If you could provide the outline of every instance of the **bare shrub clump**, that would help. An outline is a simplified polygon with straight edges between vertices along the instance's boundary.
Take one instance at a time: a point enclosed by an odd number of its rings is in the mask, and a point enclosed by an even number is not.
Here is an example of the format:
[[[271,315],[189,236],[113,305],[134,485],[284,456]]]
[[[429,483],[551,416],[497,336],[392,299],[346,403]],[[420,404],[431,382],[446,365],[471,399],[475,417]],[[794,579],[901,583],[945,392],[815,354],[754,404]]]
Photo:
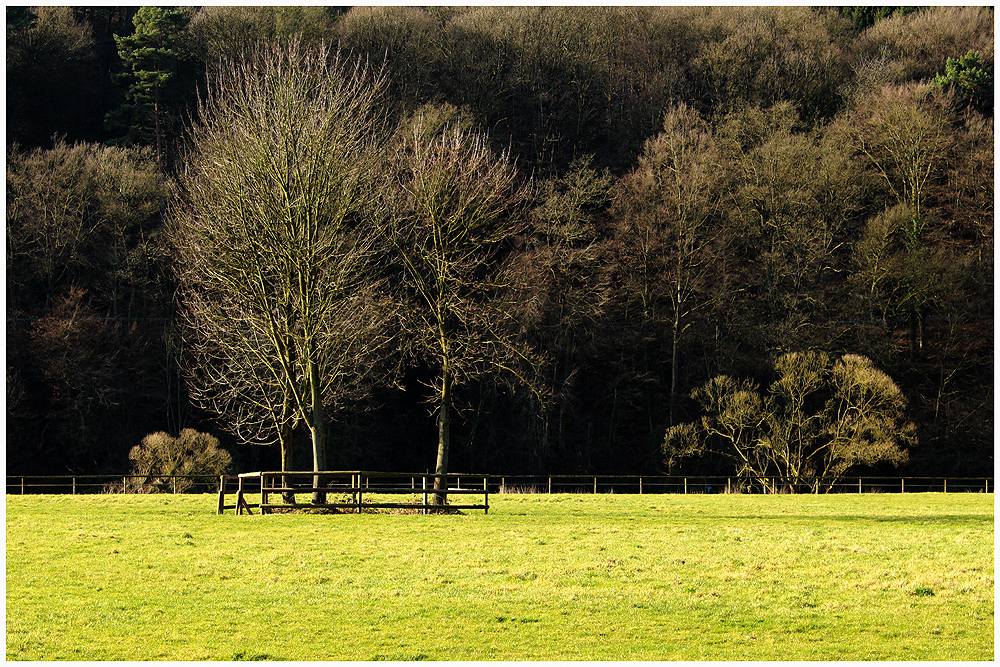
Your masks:
[[[146,435],[141,444],[132,448],[128,457],[132,462],[132,476],[145,478],[141,482],[142,489],[147,492],[186,492],[190,490],[207,490],[214,479],[228,472],[232,463],[231,455],[225,450],[219,448],[219,441],[214,436],[191,429],[184,429],[176,439],[163,431]],[[173,477],[182,476],[205,476],[205,481],[195,481],[189,477]]]

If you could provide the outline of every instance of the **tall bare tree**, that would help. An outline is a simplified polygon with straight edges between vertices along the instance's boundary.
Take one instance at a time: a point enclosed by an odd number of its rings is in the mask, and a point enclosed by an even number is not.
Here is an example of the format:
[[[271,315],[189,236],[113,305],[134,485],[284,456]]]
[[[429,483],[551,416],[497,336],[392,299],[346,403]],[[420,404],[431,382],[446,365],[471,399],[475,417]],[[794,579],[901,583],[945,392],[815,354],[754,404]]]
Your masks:
[[[535,190],[535,205],[531,215],[532,229],[525,248],[517,258],[517,273],[523,292],[518,311],[524,319],[524,336],[545,351],[544,396],[533,395],[524,405],[526,431],[516,437],[531,445],[529,450],[533,465],[539,469],[553,453],[565,454],[568,434],[573,422],[583,421],[580,402],[587,389],[580,380],[590,356],[595,351],[599,332],[608,330],[599,322],[614,290],[613,280],[605,277],[602,265],[609,245],[598,238],[595,221],[607,206],[615,180],[607,170],[600,172],[592,168],[592,155],[574,161],[564,175],[543,181]]]
[[[718,226],[713,219],[721,214],[721,203],[727,175],[711,129],[695,110],[683,104],[668,111],[664,116],[663,132],[647,141],[637,168],[623,179],[615,214],[623,224],[620,234],[634,260],[635,283],[641,298],[644,321],[652,323],[659,319],[657,301],[668,303],[667,326],[670,330],[671,364],[669,424],[676,424],[682,348],[685,334],[693,322],[695,310],[705,301],[706,277],[716,266],[717,255],[713,251]]]
[[[923,348],[926,313],[928,307],[925,230],[928,220],[924,205],[934,180],[946,167],[955,142],[955,134],[950,126],[955,120],[950,108],[952,101],[947,95],[929,85],[910,85],[901,87],[887,86],[860,101],[852,117],[853,142],[856,149],[864,156],[887,187],[899,208],[908,207],[909,218],[901,227],[906,247],[906,259],[902,266],[900,281],[903,286],[902,305],[910,318],[910,352],[913,357]]]
[[[438,415],[437,476],[448,473],[453,387],[490,365],[512,367],[504,362],[515,347],[504,297],[503,247],[519,230],[522,223],[517,210],[523,198],[514,165],[507,153],[498,155],[491,151],[484,136],[463,129],[459,123],[445,122],[440,132],[423,116],[416,117],[397,154],[398,201],[385,229],[387,238],[396,251],[403,271],[408,318],[414,349],[436,366],[435,401]],[[435,478],[435,489],[444,488],[445,477]],[[444,494],[435,494],[435,503],[443,504]]]
[[[172,232],[185,315],[197,361],[192,377],[202,398],[239,428],[273,426],[275,438],[285,445],[285,466],[292,429],[299,420],[310,430],[314,471],[326,470],[326,432],[329,409],[357,391],[366,367],[365,357],[382,339],[377,335],[385,310],[376,306],[376,283],[370,270],[375,236],[370,230],[377,170],[381,160],[380,101],[385,78],[322,47],[308,52],[294,42],[287,46],[264,49],[221,68],[199,108],[181,181],[181,196],[174,210]],[[313,502],[324,502],[325,494],[316,490]]]

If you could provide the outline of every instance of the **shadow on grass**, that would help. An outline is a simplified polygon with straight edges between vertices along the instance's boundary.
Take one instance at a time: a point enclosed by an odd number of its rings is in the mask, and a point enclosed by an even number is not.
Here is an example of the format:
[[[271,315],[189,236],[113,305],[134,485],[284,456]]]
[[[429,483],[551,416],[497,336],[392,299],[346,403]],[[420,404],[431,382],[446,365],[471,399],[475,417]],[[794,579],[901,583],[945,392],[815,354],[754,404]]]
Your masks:
[[[800,520],[812,522],[818,520],[857,523],[863,522],[878,523],[905,523],[948,526],[977,525],[992,525],[994,521],[993,517],[981,515],[927,515],[893,516],[849,515],[814,515],[795,513],[760,515],[734,515],[717,518],[733,521],[747,520],[758,521],[779,521]]]

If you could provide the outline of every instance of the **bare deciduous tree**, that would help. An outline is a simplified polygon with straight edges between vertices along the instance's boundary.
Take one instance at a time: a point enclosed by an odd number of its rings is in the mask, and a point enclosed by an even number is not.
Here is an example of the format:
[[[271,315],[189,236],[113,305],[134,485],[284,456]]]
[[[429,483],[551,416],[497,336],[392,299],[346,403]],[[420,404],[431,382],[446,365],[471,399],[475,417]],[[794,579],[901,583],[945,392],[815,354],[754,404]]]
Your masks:
[[[908,243],[919,243],[923,228],[923,205],[930,178],[940,169],[954,139],[949,133],[947,103],[943,96],[935,96],[933,87],[885,87],[862,101],[855,113],[853,137],[855,148],[867,157],[898,203],[913,207],[912,227],[907,231]]]
[[[414,349],[436,366],[435,401],[438,415],[438,441],[435,474],[447,474],[454,386],[488,366],[502,366],[515,346],[509,329],[510,317],[504,302],[503,247],[517,232],[522,224],[516,209],[524,197],[517,184],[517,172],[508,154],[493,154],[483,136],[463,129],[459,123],[447,123],[439,134],[429,127],[419,115],[397,153],[398,199],[385,230],[403,268],[406,307]],[[435,478],[435,489],[443,488],[445,477]],[[435,502],[443,504],[443,494],[435,494]]]
[[[656,301],[669,305],[665,319],[671,335],[670,426],[676,424],[681,353],[685,333],[692,324],[694,313],[704,300],[706,276],[712,271],[717,259],[713,247],[718,231],[713,219],[720,214],[726,175],[712,130],[693,108],[681,105],[668,111],[664,117],[663,132],[646,142],[644,154],[639,157],[639,166],[623,180],[623,186],[616,213],[623,223],[622,241],[633,248],[635,262],[632,268],[642,301],[644,321],[652,323],[658,318]]]
[[[563,176],[546,180],[535,191],[535,206],[531,214],[532,226],[526,249],[516,259],[515,273],[523,297],[519,299],[518,313],[525,321],[524,336],[545,353],[546,363],[539,367],[539,386],[544,386],[544,393],[536,392],[524,402],[525,430],[516,437],[531,445],[529,450],[533,465],[540,468],[554,452],[564,453],[567,449],[567,433],[573,422],[583,419],[580,402],[587,388],[579,381],[587,358],[596,349],[599,331],[607,330],[600,321],[614,289],[612,280],[602,275],[601,260],[605,258],[608,244],[599,240],[595,220],[610,198],[614,180],[608,171],[599,172],[592,167],[593,156],[585,156],[574,161]]]
[[[861,101],[852,118],[854,147],[865,156],[887,187],[899,207],[908,207],[910,215],[902,228],[907,254],[906,260],[902,265],[900,280],[904,287],[901,301],[910,319],[910,351],[912,357],[923,347],[924,328],[928,303],[925,286],[925,229],[928,219],[923,205],[933,180],[944,168],[956,139],[949,126],[952,119],[949,96],[927,85],[897,87],[886,86]]]
[[[301,421],[311,434],[314,471],[326,470],[326,426],[329,409],[346,396],[355,395],[366,368],[365,358],[379,343],[385,310],[376,306],[376,282],[370,273],[374,239],[370,225],[381,152],[380,96],[385,85],[384,77],[370,73],[361,62],[352,64],[324,48],[306,52],[295,42],[286,47],[273,48],[221,68],[190,132],[190,148],[181,182],[182,196],[173,213],[172,235],[178,261],[178,275],[196,363],[192,376],[201,397],[236,427],[258,432],[268,423],[285,450],[282,458],[287,466],[292,428]],[[316,491],[313,502],[323,502],[326,494]]]

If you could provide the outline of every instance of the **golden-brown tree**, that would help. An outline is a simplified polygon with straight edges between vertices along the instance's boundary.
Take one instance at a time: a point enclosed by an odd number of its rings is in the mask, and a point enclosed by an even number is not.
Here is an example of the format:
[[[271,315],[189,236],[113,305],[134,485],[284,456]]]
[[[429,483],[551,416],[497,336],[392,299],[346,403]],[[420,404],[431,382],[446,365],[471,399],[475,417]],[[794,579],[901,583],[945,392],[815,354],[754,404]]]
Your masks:
[[[791,352],[778,357],[773,363],[777,378],[763,395],[755,383],[718,375],[693,392],[693,397],[701,404],[705,414],[698,423],[681,424],[667,430],[663,447],[669,465],[687,456],[711,452],[730,458],[736,463],[736,474],[748,483],[757,483],[772,494],[783,487],[793,492],[804,489],[829,490],[851,467],[885,462],[897,465],[907,460],[906,446],[915,442],[913,424],[904,422],[905,396],[893,380],[863,356],[847,354],[836,360],[822,352]]]

